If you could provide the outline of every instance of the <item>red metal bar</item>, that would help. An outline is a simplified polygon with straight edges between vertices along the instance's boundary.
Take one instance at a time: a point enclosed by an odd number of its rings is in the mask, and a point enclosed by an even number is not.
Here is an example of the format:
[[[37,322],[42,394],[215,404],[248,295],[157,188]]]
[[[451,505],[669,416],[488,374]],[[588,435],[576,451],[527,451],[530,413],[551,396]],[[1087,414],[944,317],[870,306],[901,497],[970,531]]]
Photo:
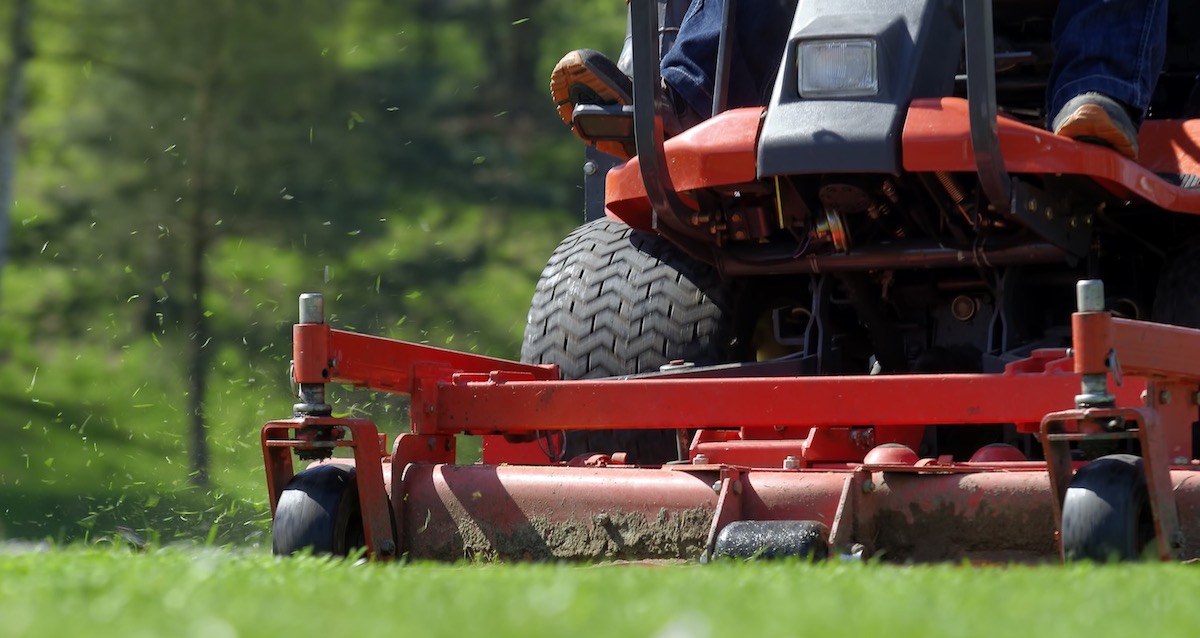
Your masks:
[[[1112,318],[1111,323],[1112,346],[1117,356],[1121,372],[1127,376],[1158,376],[1200,383],[1200,330],[1142,321]],[[1194,402],[1194,397],[1179,397],[1186,400]]]
[[[562,429],[572,430],[681,428],[739,428],[885,426],[1000,423],[1039,424],[1045,415],[1071,405],[1079,387],[1079,377],[1071,374],[957,374],[949,375],[921,375],[710,379],[654,379],[499,383],[458,377],[454,383],[441,383],[436,395],[437,428],[446,432],[488,433]],[[1138,403],[1141,387],[1127,382],[1118,395],[1123,404]]]
[[[741,472],[733,468],[722,468],[720,482],[714,485],[714,490],[718,491],[718,497],[715,514],[712,519],[706,541],[703,559],[707,561],[713,557],[716,541],[721,531],[729,524],[744,518],[742,502],[742,495],[744,491],[744,486],[741,480]]]
[[[271,446],[270,441],[280,439],[291,439],[290,432],[294,426],[288,422],[276,422],[268,422],[261,430],[261,438],[267,487],[271,514],[275,515],[278,502],[284,488],[294,475],[292,452],[291,448]]]
[[[344,383],[386,391],[410,393],[415,379],[414,370],[420,364],[440,366],[451,373],[458,372],[491,373],[496,371],[530,375],[526,378],[550,380],[560,378],[556,365],[532,365],[373,336],[333,329],[326,324],[296,324],[293,331],[294,345],[294,380],[298,383]]]

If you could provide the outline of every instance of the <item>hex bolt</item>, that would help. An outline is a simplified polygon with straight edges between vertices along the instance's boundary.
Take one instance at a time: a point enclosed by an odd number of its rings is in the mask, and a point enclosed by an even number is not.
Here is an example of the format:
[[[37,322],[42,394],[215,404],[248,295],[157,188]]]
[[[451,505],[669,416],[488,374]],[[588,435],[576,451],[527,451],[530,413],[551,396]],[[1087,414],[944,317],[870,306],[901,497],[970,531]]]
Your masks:
[[[783,469],[788,470],[794,470],[799,468],[799,462],[797,457],[789,455],[784,459],[783,464]]]
[[[721,490],[721,481],[718,480],[713,483],[712,488],[714,492],[719,494]]]
[[[583,171],[586,176],[593,176],[598,172],[598,168],[594,161],[586,161],[583,166]]]
[[[396,544],[390,539],[384,539],[379,545],[379,551],[382,556],[393,556],[396,552]]]
[[[1159,403],[1163,405],[1169,405],[1172,400],[1172,396],[1170,390],[1161,390],[1158,395]]]
[[[693,465],[708,465],[709,461],[708,457],[704,454],[697,454],[693,459]]]
[[[862,490],[864,494],[868,494],[872,493],[876,490],[876,486],[873,480],[867,478],[862,485]]]

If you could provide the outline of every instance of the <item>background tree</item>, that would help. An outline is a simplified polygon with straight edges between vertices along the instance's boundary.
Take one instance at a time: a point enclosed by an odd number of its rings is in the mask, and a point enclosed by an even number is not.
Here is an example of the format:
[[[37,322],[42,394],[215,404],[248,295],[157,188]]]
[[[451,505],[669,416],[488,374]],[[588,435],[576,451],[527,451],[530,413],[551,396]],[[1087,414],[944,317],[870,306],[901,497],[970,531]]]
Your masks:
[[[0,535],[77,537],[116,524],[168,533],[211,534],[232,538],[262,530],[264,492],[257,432],[264,421],[288,415],[292,401],[286,374],[297,294],[325,292],[333,323],[341,327],[508,357],[517,356],[532,286],[554,244],[581,220],[581,146],[559,122],[546,91],[549,71],[565,50],[585,45],[615,52],[622,38],[625,4],[606,0],[566,5],[546,0],[459,0],[452,2],[365,0],[158,1],[154,0],[39,0],[30,29],[39,53],[28,65],[26,111],[18,133],[20,155],[0,339],[13,350],[0,364],[0,437]],[[406,425],[403,400],[338,391],[335,410],[371,417],[392,434]],[[0,20],[16,9],[0,5]]]
[[[32,0],[16,0],[11,19],[11,55],[0,101],[0,275],[3,271],[7,254],[10,211],[14,195],[13,185],[17,150],[17,130],[23,106],[26,64],[33,55],[32,38],[30,31],[33,9]]]

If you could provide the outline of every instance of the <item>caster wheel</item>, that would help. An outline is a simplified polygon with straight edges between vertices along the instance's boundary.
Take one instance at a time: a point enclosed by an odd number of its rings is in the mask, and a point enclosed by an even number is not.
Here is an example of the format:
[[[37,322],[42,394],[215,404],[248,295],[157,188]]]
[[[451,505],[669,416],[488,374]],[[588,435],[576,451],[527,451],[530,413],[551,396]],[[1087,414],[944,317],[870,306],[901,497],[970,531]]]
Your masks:
[[[278,503],[272,526],[272,550],[275,555],[287,556],[300,551],[309,551],[315,555],[346,556],[358,548],[366,547],[354,468],[338,465],[317,465],[295,475],[284,490]]]
[[[1062,511],[1062,544],[1064,556],[1068,561],[1089,560],[1098,562],[1138,560],[1155,541],[1155,530],[1142,458],[1126,454],[1116,454],[1103,457],[1087,464],[1076,473],[1069,486]]]

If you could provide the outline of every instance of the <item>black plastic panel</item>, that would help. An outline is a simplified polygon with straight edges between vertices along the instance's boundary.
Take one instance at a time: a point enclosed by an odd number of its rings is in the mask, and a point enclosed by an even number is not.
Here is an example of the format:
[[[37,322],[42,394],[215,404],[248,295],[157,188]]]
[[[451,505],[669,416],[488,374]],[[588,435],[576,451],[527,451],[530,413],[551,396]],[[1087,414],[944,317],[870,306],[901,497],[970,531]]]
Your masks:
[[[903,119],[912,98],[950,95],[961,58],[962,47],[961,6],[955,1],[939,0],[800,0],[760,139],[758,165],[760,177],[795,174],[848,172],[897,173],[901,170],[900,148]],[[799,41],[848,38],[873,37],[877,42],[880,91],[876,96],[834,99],[800,99],[798,88],[796,53]]]

